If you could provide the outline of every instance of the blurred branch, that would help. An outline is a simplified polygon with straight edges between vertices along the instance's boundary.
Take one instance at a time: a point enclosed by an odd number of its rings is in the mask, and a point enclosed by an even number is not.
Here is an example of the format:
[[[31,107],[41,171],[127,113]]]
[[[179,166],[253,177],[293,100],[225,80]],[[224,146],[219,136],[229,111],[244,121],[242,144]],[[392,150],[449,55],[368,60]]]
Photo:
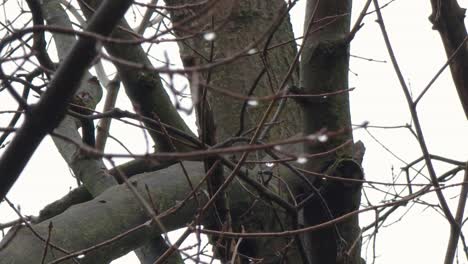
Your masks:
[[[17,132],[15,137],[4,152],[0,160],[0,171],[2,171],[2,175],[0,183],[0,200],[4,198],[7,193],[16,180],[43,138],[59,124],[64,117],[67,108],[79,86],[83,76],[97,54],[95,47],[96,43],[96,39],[81,37],[73,47],[68,55],[61,64],[54,75],[47,90],[42,96],[39,102],[26,117],[24,123]],[[96,13],[90,21],[87,31],[105,36],[109,34],[132,3],[125,0],[105,0]],[[4,38],[0,43],[0,51],[12,41],[20,38],[25,34],[37,31],[42,31],[45,29],[36,27],[18,31]],[[0,67],[0,78],[5,80],[5,74]]]

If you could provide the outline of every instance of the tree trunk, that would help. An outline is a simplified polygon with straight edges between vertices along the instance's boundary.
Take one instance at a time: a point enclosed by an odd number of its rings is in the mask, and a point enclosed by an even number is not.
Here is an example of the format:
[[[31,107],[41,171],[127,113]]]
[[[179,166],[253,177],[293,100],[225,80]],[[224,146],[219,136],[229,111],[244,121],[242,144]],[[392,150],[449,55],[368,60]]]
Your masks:
[[[362,173],[359,163],[353,161],[353,144],[346,144],[347,140],[353,142],[349,104],[348,83],[349,46],[347,38],[349,32],[351,12],[351,1],[334,0],[326,1],[309,0],[307,4],[304,31],[305,38],[304,47],[301,59],[301,92],[305,94],[323,94],[319,97],[313,97],[304,101],[302,105],[304,110],[304,133],[322,137],[323,144],[315,144],[306,147],[308,153],[320,153],[339,146],[345,145],[330,153],[308,161],[305,167],[310,171],[320,174],[362,179]],[[357,215],[332,227],[311,233],[304,238],[307,252],[312,263],[330,264],[335,263],[361,263],[360,254],[360,231]],[[304,209],[305,224],[309,226],[321,223],[358,209],[360,204],[360,185],[334,181],[330,182],[319,178],[314,180],[314,184],[321,194],[311,193],[315,196],[307,204]],[[328,136],[328,131],[337,133],[332,136]],[[355,240],[359,242],[354,245]]]

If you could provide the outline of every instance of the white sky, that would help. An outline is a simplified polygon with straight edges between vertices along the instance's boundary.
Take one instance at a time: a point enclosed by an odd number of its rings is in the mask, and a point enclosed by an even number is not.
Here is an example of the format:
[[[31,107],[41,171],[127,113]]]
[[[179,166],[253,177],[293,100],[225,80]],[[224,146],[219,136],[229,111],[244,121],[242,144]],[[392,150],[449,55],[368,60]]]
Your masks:
[[[385,63],[371,62],[355,58],[351,59],[350,87],[356,88],[351,94],[352,119],[354,124],[360,124],[368,120],[371,125],[394,126],[412,122],[403,93],[388,57],[378,25],[375,21],[376,17],[373,13],[364,19],[365,26],[360,30],[351,46],[351,54],[373,59],[389,61]],[[427,18],[431,12],[429,0],[396,0],[383,10],[384,19],[398,60],[404,76],[414,95],[418,95],[432,77],[446,61],[445,53],[438,33],[432,29]],[[420,205],[409,208],[402,208],[387,223],[398,220],[402,212],[412,209],[400,222],[380,230],[377,239],[377,263],[387,264],[394,263],[442,263],[445,252],[449,227],[445,220],[437,212]],[[468,123],[464,115],[449,73],[445,71],[419,104],[418,109],[426,140],[431,153],[463,161],[468,158]],[[71,187],[76,185],[66,166],[48,136],[42,143],[7,197],[16,204],[20,204],[22,213],[26,215],[35,215],[45,205],[65,195]],[[403,164],[385,150],[363,130],[355,131],[355,140],[362,140],[367,148],[363,166],[368,180],[391,182],[394,175],[398,176]],[[395,130],[369,129],[372,134],[395,154],[402,159],[409,162],[421,156],[418,144],[406,129]],[[125,125],[116,130],[115,136],[126,139],[126,144],[136,151],[144,151],[144,138],[139,136],[127,137],[131,133]],[[294,9],[291,18],[295,32],[300,34],[302,30],[302,13],[305,1],[301,0]],[[0,204],[0,223],[16,219],[14,212],[4,204]],[[380,193],[366,189],[373,202],[377,203],[385,197]],[[456,204],[458,188],[454,188],[447,197],[452,205]],[[0,95],[0,110],[12,109],[11,105],[6,104],[5,96]],[[373,213],[361,215],[361,223],[365,224],[373,220]],[[136,263],[133,256],[128,256],[112,263]],[[356,1],[353,16],[356,17],[365,1]],[[119,108],[132,109],[126,99],[119,99]],[[175,58],[175,49],[164,43],[163,47]],[[110,139],[109,149],[122,151]],[[363,248],[363,254],[372,257],[371,248]],[[468,7],[468,0],[459,0],[460,7]],[[446,169],[442,164],[436,163],[439,174]],[[0,125],[4,125],[9,121],[0,115]],[[437,203],[433,196],[428,196],[430,201]],[[118,122],[113,122],[114,129],[119,126]],[[461,256],[461,263],[468,261]],[[461,180],[460,174],[457,179]]]

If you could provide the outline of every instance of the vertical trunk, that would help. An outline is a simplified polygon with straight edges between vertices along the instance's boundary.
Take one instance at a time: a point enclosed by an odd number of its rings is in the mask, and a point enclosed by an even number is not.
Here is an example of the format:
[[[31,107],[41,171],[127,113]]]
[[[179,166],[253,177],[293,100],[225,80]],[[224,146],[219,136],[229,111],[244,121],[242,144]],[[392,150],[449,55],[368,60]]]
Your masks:
[[[455,56],[451,59],[450,68],[453,80],[455,85],[466,116],[468,119],[468,51],[467,32],[464,21],[466,9],[462,8],[458,5],[457,0],[447,0],[445,1],[431,0],[431,3],[433,12],[429,18],[433,24],[433,28],[439,32],[448,58]]]
[[[351,0],[334,0],[324,1],[308,0],[305,21],[305,32],[306,38],[301,59],[301,92],[308,94],[324,94],[320,97],[311,97],[303,101],[304,119],[304,134],[318,134],[320,130],[339,132],[321,144],[305,146],[307,153],[319,153],[341,145],[352,138],[351,124],[348,93],[344,90],[348,89],[348,76],[349,46],[346,40],[350,25],[351,5]],[[358,215],[331,227],[305,236],[304,241],[311,262],[324,264],[341,263],[360,263],[360,253],[359,242],[352,250],[353,241],[359,241],[359,234]],[[305,225],[315,225],[339,216],[359,208],[360,200],[360,186],[314,179],[314,185],[320,190],[321,196],[313,193],[313,197],[304,208]],[[348,144],[329,154],[307,162],[306,167],[309,171],[344,177],[361,178],[362,174],[359,164],[352,160],[353,154],[352,144]]]
[[[281,87],[287,77],[287,85],[297,84],[298,75],[295,69],[289,77],[287,72],[293,64],[296,50],[292,28],[288,18],[283,0],[223,0],[219,1],[210,1],[204,5],[173,9],[171,15],[176,34],[179,38],[186,37],[178,43],[185,66],[198,66],[233,56],[244,50],[243,54],[231,62],[200,72],[193,73],[199,80],[199,85],[192,83],[192,97],[197,97],[194,101],[203,100],[204,88],[209,87],[206,92],[206,99],[212,111],[216,132],[215,138],[218,143],[232,137],[241,135],[250,137],[264,114],[270,101],[249,101],[224,94],[215,90],[222,90],[244,96],[261,96],[272,95],[286,87]],[[249,205],[241,211],[230,211],[233,231],[242,231],[241,226],[245,228],[245,232],[266,231],[279,231],[285,229],[292,229],[291,216],[286,216],[281,210],[277,212],[260,201],[253,205]],[[263,258],[266,263],[279,263],[282,259],[286,263],[302,263],[295,245],[290,238],[244,240],[239,246],[240,260],[248,264],[248,259],[244,256]],[[286,100],[282,103],[278,100],[267,120],[274,123],[262,139],[274,140],[287,138],[300,132],[302,128],[299,107],[293,100]],[[165,0],[168,6],[182,6],[193,2],[185,0]],[[253,155],[249,158],[256,158],[263,155],[259,152],[257,156]],[[248,47],[253,43],[258,43],[248,51]],[[273,26],[276,21],[281,21],[277,27]],[[271,118],[278,112],[276,120]],[[271,35],[271,41],[267,41]]]
[[[255,47],[230,63],[222,65],[201,73],[203,80],[209,79],[208,86],[243,95],[262,96],[273,94],[283,87],[279,87],[285,77],[288,70],[296,53],[294,38],[291,25],[288,18],[283,18],[284,20],[276,30],[268,46],[269,50],[263,53],[268,33],[274,22],[285,10],[284,1],[251,0],[231,1],[224,0],[218,2],[212,7],[201,6],[190,11],[186,8],[178,9],[171,13],[176,33],[179,37],[186,36],[192,36],[179,43],[181,54],[184,58],[190,57],[195,58],[197,65],[209,63],[211,61],[229,57],[247,48],[251,43],[259,42]],[[245,100],[237,99],[217,92],[210,89],[207,95],[208,100],[214,113],[214,120],[217,127],[217,140],[222,141],[237,134],[240,128],[240,113]],[[268,138],[273,139],[285,138],[297,134],[301,129],[301,120],[297,105],[289,99],[278,120],[280,124],[272,126]],[[256,126],[264,113],[269,101],[252,102],[246,111],[242,133]],[[192,2],[184,0],[165,0],[169,6],[178,6]],[[212,51],[211,42],[204,39],[204,33],[215,32]],[[297,70],[289,78],[288,85],[295,84],[298,79]],[[198,17],[193,21],[184,23],[189,17]],[[199,17],[197,10],[205,12]]]

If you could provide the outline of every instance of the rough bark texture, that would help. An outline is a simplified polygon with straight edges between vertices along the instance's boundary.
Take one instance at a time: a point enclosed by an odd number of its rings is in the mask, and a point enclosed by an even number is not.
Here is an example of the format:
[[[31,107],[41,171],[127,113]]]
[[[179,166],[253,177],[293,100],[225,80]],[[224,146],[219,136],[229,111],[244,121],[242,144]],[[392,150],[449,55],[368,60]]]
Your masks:
[[[53,224],[51,236],[51,245],[57,245],[70,252],[87,248],[118,235],[149,220],[148,214],[129,189],[124,185],[120,185],[111,188],[91,201],[73,206],[61,214],[39,224],[33,225],[34,230],[40,234],[45,240],[47,236],[49,222]],[[131,180],[133,184],[146,199],[150,194],[153,201],[157,201],[157,208],[162,212],[176,205],[177,201],[182,201],[190,191],[189,187],[180,167],[176,165],[169,169],[154,173],[143,174]],[[0,259],[2,264],[37,263],[44,250],[44,243],[34,236],[29,229],[23,226],[16,232],[11,232],[5,237],[0,245]],[[79,259],[80,263],[106,263],[141,246],[159,233],[153,224],[127,236],[123,239],[116,241],[108,246],[100,248],[89,253],[83,258]],[[162,220],[167,230],[173,230],[185,225],[196,211],[197,205],[193,198],[182,209]],[[189,171],[192,181],[196,184],[203,177],[203,167],[201,163],[187,162],[186,166]],[[50,248],[46,261],[53,260],[65,254]],[[202,203],[204,195],[199,195]],[[150,190],[148,194],[145,185]],[[9,242],[11,236],[15,237]],[[74,263],[69,261],[64,263]]]
[[[332,0],[328,1],[321,1],[309,0],[307,4],[305,27],[307,37],[301,61],[301,88],[305,94],[324,94],[337,92],[348,88],[348,72],[349,48],[346,37],[349,32],[350,23],[351,1]],[[338,146],[352,139],[352,135],[348,93],[344,92],[336,95],[328,95],[321,97],[308,99],[303,102],[305,134],[314,134],[324,129],[341,133],[328,138],[325,143],[306,146],[307,153],[319,153]],[[332,227],[307,235],[304,239],[311,263],[360,263],[360,248],[359,243],[352,251],[348,252],[354,241],[359,240],[359,232],[358,215]],[[321,190],[322,198],[316,195],[307,205],[304,210],[305,225],[315,225],[359,208],[360,202],[360,185],[315,180],[316,187]],[[349,144],[329,154],[307,162],[306,167],[310,171],[343,177],[360,179],[363,175],[359,163],[353,162],[353,144]]]
[[[468,119],[468,49],[467,32],[464,21],[466,9],[462,8],[458,5],[457,0],[444,0],[446,1],[431,0],[431,3],[433,12],[429,18],[433,24],[433,28],[439,32],[448,58],[454,57],[453,58],[450,64],[450,68],[453,80],[455,85],[463,108]]]
[[[246,96],[247,95],[259,96],[272,95],[284,87],[279,87],[284,78],[288,78],[287,85],[297,84],[298,78],[297,70],[293,71],[292,76],[286,76],[288,69],[292,65],[296,50],[292,29],[288,17],[281,18],[280,15],[285,12],[284,0],[247,0],[235,1],[223,0],[210,7],[202,6],[191,10],[185,8],[174,11],[171,15],[178,36],[193,36],[179,43],[182,58],[195,58],[197,66],[207,64],[210,60],[217,60],[230,57],[240,52],[245,51],[241,56],[232,62],[201,73],[204,80],[209,76],[209,86]],[[214,114],[214,120],[217,127],[217,140],[220,142],[235,135],[239,130],[241,108],[245,101],[237,99],[209,90],[207,97]],[[273,139],[286,138],[297,134],[302,128],[299,108],[292,100],[288,100],[278,119],[280,124],[274,125],[267,138]],[[270,101],[259,101],[257,107],[248,107],[245,115],[244,132],[256,127]],[[264,46],[276,19],[282,19],[282,22],[275,32],[267,47]],[[165,0],[169,6],[178,6],[192,2],[184,0]],[[204,33],[214,32],[216,37],[213,42],[213,50],[211,55],[211,42],[204,39]],[[252,55],[248,54],[246,49],[250,44],[259,42],[251,51]],[[202,19],[196,19],[194,23],[189,18],[199,16],[202,10]],[[261,75],[260,80],[256,86],[255,80]],[[249,90],[255,85],[253,92]],[[262,69],[267,70],[263,75]]]
[[[213,89],[219,89],[245,96],[260,96],[273,95],[286,87],[279,87],[284,83],[288,86],[297,84],[298,78],[297,70],[293,70],[291,75],[286,74],[294,62],[296,51],[294,38],[288,16],[281,17],[286,12],[284,0],[243,0],[239,1],[223,0],[191,8],[179,8],[170,13],[177,36],[187,38],[179,43],[182,59],[186,66],[202,67],[211,62],[239,55],[236,59],[231,62],[200,72],[190,73],[199,75],[200,83],[195,88],[192,81],[192,97],[197,96],[197,100],[202,100],[204,84],[214,88],[207,91],[206,97],[213,114],[214,123],[216,127],[216,142],[222,142],[231,137],[250,131],[246,136],[250,136],[261,120],[270,101],[259,101],[253,106],[249,106],[246,100],[241,100],[225,95]],[[287,252],[283,250],[292,239],[265,239],[261,239],[242,241],[238,253],[252,257],[263,258],[267,263],[280,261],[283,257],[287,263],[297,263],[302,262],[294,245]],[[276,122],[262,140],[268,139],[272,140],[285,139],[298,133],[302,129],[300,109],[294,101],[288,100],[282,103],[276,101],[274,109],[267,120]],[[244,212],[250,212],[247,217],[240,219],[231,211],[233,230],[241,231],[241,225],[247,232],[283,230],[291,227],[291,217],[271,210],[269,216],[254,214],[258,209],[246,207]],[[181,6],[193,2],[184,0],[165,0],[168,6]],[[213,41],[206,39],[206,34],[215,33]],[[249,157],[255,158],[263,156],[263,152]],[[242,115],[242,107],[247,103],[246,111]],[[277,120],[272,118],[278,110]],[[254,43],[258,45],[251,46],[250,53],[247,48]],[[240,261],[249,262],[244,256]],[[263,207],[266,205],[259,204],[255,207]]]
[[[124,185],[119,185],[108,189],[102,194],[90,201],[75,205],[71,207],[63,213],[38,224],[32,225],[33,229],[45,240],[47,236],[49,222],[53,224],[51,236],[51,245],[57,245],[69,252],[85,249],[121,234],[136,226],[146,223],[150,218],[147,212],[129,189]],[[150,195],[160,213],[164,212],[175,206],[187,196],[191,190],[179,165],[174,165],[164,170],[138,175],[131,179],[132,184],[146,199]],[[35,263],[42,256],[45,244],[26,227],[21,226],[18,231],[10,231],[0,244],[0,257],[1,263],[10,264]],[[80,263],[106,263],[150,242],[152,238],[161,233],[155,224],[144,226],[140,229],[103,247],[98,248],[88,253],[84,257],[79,259]],[[184,226],[191,221],[197,211],[200,204],[206,203],[206,196],[201,189],[197,196],[198,202],[195,198],[190,199],[178,210],[165,216],[161,220],[166,230],[170,231]],[[232,197],[230,206],[234,216],[241,216],[247,208],[251,208],[256,198],[245,194],[245,187],[235,182],[228,191],[231,193]],[[204,168],[202,162],[183,162],[194,185],[204,177]],[[259,215],[267,218],[271,212],[271,207],[266,207],[258,203],[252,209],[251,214],[242,216],[248,218]],[[50,248],[46,260],[51,261],[65,255],[56,249]],[[208,223],[207,219],[203,219],[201,224]],[[73,263],[71,260],[60,263]],[[261,228],[269,229],[265,225]]]

